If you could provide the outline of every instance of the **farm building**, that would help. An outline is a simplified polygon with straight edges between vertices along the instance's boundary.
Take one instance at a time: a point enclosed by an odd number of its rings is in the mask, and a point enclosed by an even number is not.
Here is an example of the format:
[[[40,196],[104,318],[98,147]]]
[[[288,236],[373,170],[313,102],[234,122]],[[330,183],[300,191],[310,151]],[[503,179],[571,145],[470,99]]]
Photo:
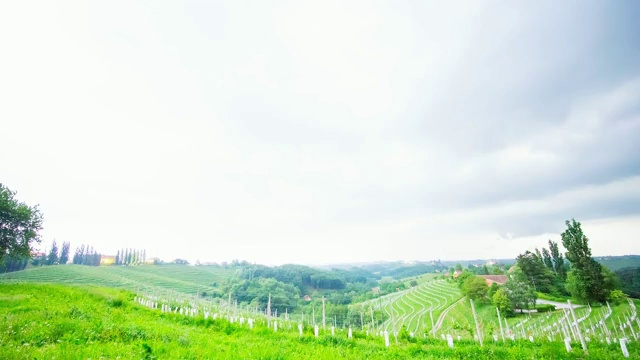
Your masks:
[[[496,283],[499,285],[504,285],[507,281],[508,279],[506,275],[478,275],[479,277],[484,278],[488,286],[490,286],[494,283]]]
[[[101,255],[100,261],[100,265],[114,265],[116,260],[116,258],[115,256],[105,255]]]

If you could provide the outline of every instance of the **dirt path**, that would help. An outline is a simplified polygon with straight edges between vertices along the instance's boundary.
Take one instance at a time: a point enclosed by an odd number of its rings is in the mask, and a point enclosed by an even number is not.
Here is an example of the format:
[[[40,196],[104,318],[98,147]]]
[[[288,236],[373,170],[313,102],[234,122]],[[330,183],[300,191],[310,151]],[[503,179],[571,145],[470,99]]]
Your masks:
[[[432,329],[432,331],[438,331],[441,327],[448,312],[456,305],[467,297],[463,297],[457,301],[453,303],[442,312],[439,317],[434,327],[435,330]]]

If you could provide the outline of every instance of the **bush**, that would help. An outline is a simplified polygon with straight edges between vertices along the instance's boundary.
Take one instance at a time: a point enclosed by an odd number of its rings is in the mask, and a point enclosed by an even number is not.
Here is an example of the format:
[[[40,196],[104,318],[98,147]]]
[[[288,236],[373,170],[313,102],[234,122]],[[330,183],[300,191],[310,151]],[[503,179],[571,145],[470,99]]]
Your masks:
[[[625,301],[626,297],[626,295],[620,290],[613,290],[609,295],[609,300],[613,303],[617,305],[621,304]]]
[[[540,304],[535,306],[536,310],[536,311],[540,313],[547,312],[551,312],[556,310],[556,309],[555,305],[549,304]]]

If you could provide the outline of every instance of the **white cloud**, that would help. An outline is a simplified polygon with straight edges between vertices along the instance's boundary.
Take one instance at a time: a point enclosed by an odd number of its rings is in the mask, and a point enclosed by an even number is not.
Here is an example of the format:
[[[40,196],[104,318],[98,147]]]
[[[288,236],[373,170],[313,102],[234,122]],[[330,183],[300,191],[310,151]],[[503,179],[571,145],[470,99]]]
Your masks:
[[[267,263],[296,262],[316,263],[394,259],[510,257],[562,230],[563,220],[575,216],[593,229],[594,254],[609,228],[617,232],[615,251],[638,252],[621,229],[637,228],[639,173],[638,67],[627,66],[628,77],[601,70],[596,64],[624,64],[604,36],[611,32],[621,39],[634,34],[601,17],[597,5],[581,6],[575,17],[553,3],[546,6],[436,3],[374,4],[368,2],[222,3],[41,3],[36,7],[14,2],[0,5],[0,41],[7,56],[0,57],[0,179],[30,203],[40,203],[46,218],[45,239],[91,244],[108,253],[122,247],[146,247],[152,255],[217,261],[241,258]],[[595,81],[579,77],[590,70]],[[604,51],[609,58],[595,58]]]

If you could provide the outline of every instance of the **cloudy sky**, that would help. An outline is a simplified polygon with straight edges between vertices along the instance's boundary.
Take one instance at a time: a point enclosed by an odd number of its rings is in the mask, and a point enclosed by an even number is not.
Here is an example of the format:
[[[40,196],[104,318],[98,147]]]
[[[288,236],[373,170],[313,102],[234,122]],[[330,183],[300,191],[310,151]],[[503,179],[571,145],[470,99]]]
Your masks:
[[[560,238],[565,220],[574,217],[582,222],[595,255],[640,254],[640,4],[636,1],[403,1],[179,2],[178,1],[110,1],[3,1],[0,5],[0,180],[30,204],[39,203],[46,220],[42,248],[52,240],[91,244],[105,254],[123,247],[145,248],[150,256],[206,261],[245,260],[269,264],[289,262],[319,264],[357,261],[506,258]]]

